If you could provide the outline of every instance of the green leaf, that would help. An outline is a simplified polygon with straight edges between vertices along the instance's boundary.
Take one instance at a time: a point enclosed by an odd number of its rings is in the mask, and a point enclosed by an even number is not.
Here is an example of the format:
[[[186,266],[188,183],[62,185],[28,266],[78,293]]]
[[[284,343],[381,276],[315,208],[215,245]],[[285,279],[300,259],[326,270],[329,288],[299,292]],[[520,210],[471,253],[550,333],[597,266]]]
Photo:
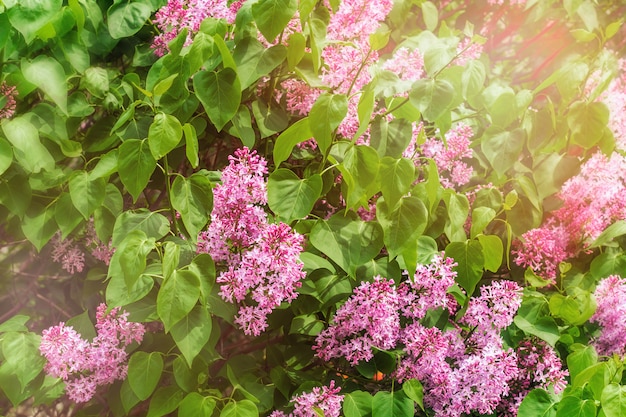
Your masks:
[[[486,70],[484,65],[481,61],[475,60],[470,60],[466,65],[461,77],[463,98],[468,99],[477,96],[481,91],[484,85],[486,78]]]
[[[342,213],[337,213],[327,220],[321,220],[316,223],[311,230],[310,239],[311,244],[335,262],[345,271],[354,276],[358,266],[362,265],[374,258],[379,253],[383,246],[383,230],[377,222],[365,222],[350,215]]]
[[[232,120],[232,128],[228,131],[235,136],[240,138],[243,145],[249,148],[253,148],[256,140],[256,133],[252,125],[252,120],[249,109],[245,105],[241,105]]]
[[[518,417],[554,417],[556,413],[555,405],[557,405],[552,395],[542,389],[534,389],[527,394],[520,405],[518,411]]]
[[[305,218],[311,211],[315,203],[321,194],[323,182],[320,174],[315,174],[305,179],[301,179],[289,169],[280,168],[275,171],[269,176],[267,186],[267,195],[269,207],[277,216],[281,220],[289,224],[292,220]]]
[[[447,111],[454,101],[455,94],[455,90],[452,84],[446,80],[440,79],[434,80],[425,78],[417,81],[413,84],[412,89],[409,94],[410,101],[422,114],[426,120],[433,122],[441,117]]]
[[[567,364],[570,375],[572,381],[574,381],[579,374],[598,363],[598,357],[597,353],[592,345],[585,345],[576,343],[570,346],[571,353],[567,357]]]
[[[406,158],[395,159],[387,156],[381,160],[380,177],[384,179],[381,183],[381,188],[382,194],[386,203],[389,207],[393,208],[401,198],[407,194],[413,183],[415,178],[415,166],[413,162]]]
[[[289,334],[300,334],[310,336],[317,336],[320,332],[324,330],[325,326],[323,322],[318,318],[316,314],[305,314],[294,317],[291,323]]]
[[[231,120],[236,113],[239,107],[241,99],[241,86],[236,72],[230,68],[225,68],[217,72],[209,71],[201,71],[194,76],[193,81],[194,89],[198,98],[202,104],[209,118],[219,132]]]
[[[496,211],[492,208],[482,206],[484,207],[476,207],[472,212],[472,219],[470,237],[475,238],[478,234],[482,233],[489,224],[496,216]]]
[[[445,249],[445,255],[454,259],[458,264],[455,268],[458,274],[456,281],[460,286],[466,290],[468,296],[472,295],[476,286],[482,277],[484,262],[484,257],[481,244],[475,240],[467,240],[464,242],[451,242]]]
[[[205,397],[196,392],[191,392],[180,402],[178,410],[178,417],[204,417],[211,416],[216,406],[216,400],[211,397]]]
[[[511,131],[502,131],[486,132],[481,141],[481,148],[486,157],[496,172],[501,175],[511,168],[518,159],[524,146],[525,138],[525,132],[518,128]]]
[[[480,243],[484,257],[484,268],[494,273],[498,271],[502,263],[503,253],[503,244],[501,238],[495,235],[478,235],[477,238]]]
[[[531,321],[527,318],[519,314],[515,316],[514,321],[515,325],[526,333],[532,335],[536,336],[547,342],[553,347],[560,338],[559,328],[553,318],[549,317],[541,317],[535,320]]]
[[[372,403],[372,417],[412,417],[414,414],[414,402],[406,396],[403,391],[388,392],[380,391],[374,396]]]
[[[55,205],[55,219],[64,239],[82,222],[82,217],[72,202],[69,193],[62,193],[57,201]]]
[[[10,366],[15,375],[18,379],[23,391],[26,387],[43,369],[45,362],[44,358],[39,354],[40,336],[33,333],[29,333],[7,332],[2,337],[2,353],[7,365]]]
[[[168,414],[172,412],[177,408],[183,397],[183,392],[176,386],[159,387],[152,397],[148,410],[147,417],[160,417]]]
[[[156,161],[152,154],[147,140],[130,139],[123,142],[119,147],[118,160],[118,171],[121,181],[128,191],[133,197],[133,201],[136,202],[138,197],[147,185],[156,167]]]
[[[559,404],[558,409],[555,417],[596,417],[596,406],[594,400],[584,399],[571,395],[565,395]]]
[[[188,365],[191,367],[194,359],[208,342],[211,335],[212,325],[212,321],[205,306],[196,305],[192,310],[171,328],[171,334],[177,346],[183,355]]]
[[[580,101],[574,103],[570,106],[567,118],[567,124],[570,129],[572,143],[582,146],[586,149],[590,149],[601,140],[608,123],[610,113],[606,105],[601,102],[596,102],[588,103]]]
[[[351,146],[346,153],[342,162],[337,168],[342,172],[344,184],[347,189],[344,193],[347,208],[368,207],[369,205],[368,200],[380,190],[380,183],[378,174],[380,167],[380,162],[377,152],[371,147],[363,145]]]
[[[40,55],[31,61],[24,59],[21,62],[21,67],[22,73],[25,79],[39,88],[51,98],[63,113],[67,114],[67,91],[68,89],[65,77],[65,72],[61,64],[53,58],[46,55]]]
[[[345,395],[342,408],[345,417],[372,417],[372,409],[373,397],[368,392],[360,391],[354,391]]]
[[[438,9],[433,3],[429,1],[425,1],[425,2],[421,4],[422,14],[427,29],[432,32],[436,29],[438,22]]]
[[[9,168],[12,163],[13,157],[13,151],[10,143],[5,139],[0,137],[0,176]]]
[[[19,2],[15,2],[13,6],[9,8],[7,13],[10,24],[23,35],[28,44],[35,38],[37,32],[43,27],[50,22],[61,9],[63,2],[62,0],[20,0]]]
[[[106,183],[103,178],[92,179],[87,171],[77,171],[69,178],[69,191],[72,202],[85,220],[88,220],[95,210],[103,204],[105,196]]]
[[[163,237],[170,231],[169,222],[166,217],[158,213],[145,209],[141,209],[134,211],[125,211],[118,216],[115,223],[112,238],[112,244],[115,248],[124,240],[126,236],[134,230],[140,230],[144,232],[146,236],[157,240]]]
[[[275,39],[285,28],[297,10],[297,0],[263,0],[252,4],[252,15],[260,31],[268,42],[272,43]]]
[[[184,134],[186,146],[186,156],[189,162],[193,168],[197,168],[199,164],[199,147],[198,140],[195,127],[187,122],[183,127]]]
[[[293,124],[279,135],[275,142],[273,153],[274,162],[277,167],[290,156],[294,146],[299,143],[303,142],[312,138],[313,136],[310,126],[309,118],[306,117]]]
[[[13,152],[16,160],[21,167],[29,173],[39,173],[41,170],[52,171],[56,165],[54,159],[46,147],[40,142],[39,135],[37,128],[24,117],[16,117],[2,123],[2,130],[13,147]]]
[[[594,248],[599,247],[605,245],[611,241],[616,237],[621,236],[626,234],[626,220],[618,220],[606,228],[594,241],[588,248]]]
[[[287,44],[287,57],[286,55],[289,70],[294,70],[295,66],[300,62],[305,55],[306,40],[303,34],[299,32],[295,32],[290,35]]]
[[[183,134],[182,127],[178,119],[174,116],[163,113],[159,113],[155,115],[153,123],[150,126],[148,134],[148,142],[151,153],[156,161],[166,155],[177,146],[181,139]]]
[[[21,225],[23,233],[30,242],[35,246],[38,252],[49,241],[56,231],[57,227],[54,218],[54,209],[51,207],[47,208],[37,205],[39,206],[31,207],[24,217]]]
[[[0,324],[0,333],[11,332],[28,332],[28,327],[27,329],[26,324],[30,319],[30,317],[25,315],[15,315]]]
[[[402,385],[404,393],[412,400],[423,410],[424,410],[423,402],[423,398],[424,394],[422,385],[419,381],[415,379],[407,380]]]
[[[163,359],[160,352],[150,352],[136,351],[130,358],[128,364],[128,371],[127,378],[132,389],[140,400],[145,400],[152,394],[159,382],[164,366]]]
[[[332,143],[333,133],[346,116],[348,108],[348,101],[345,95],[325,93],[319,96],[309,112],[310,128],[321,152],[325,154]]]
[[[109,90],[109,81],[107,69],[98,67],[91,67],[87,68],[81,81],[81,87],[85,88],[93,95],[97,97],[104,98]]]
[[[113,4],[107,11],[107,22],[110,35],[114,39],[118,39],[130,37],[139,31],[150,17],[153,11],[152,3],[139,0],[129,0]]]
[[[206,176],[196,173],[188,178],[177,176],[172,184],[171,193],[171,202],[174,209],[180,213],[183,222],[193,241],[195,241],[197,235],[206,224],[208,222],[213,205],[213,199],[211,183]]]
[[[602,392],[601,399],[602,408],[606,416],[607,417],[622,417],[626,416],[626,386],[624,386],[613,383],[606,386]]]
[[[259,412],[257,407],[251,400],[243,399],[245,400],[229,402],[222,410],[219,417],[259,417]]]
[[[444,231],[450,241],[457,242],[465,242],[467,238],[464,227],[469,211],[469,202],[466,196],[462,194],[459,194],[450,189],[446,189],[443,196],[447,209],[448,218],[444,227]]]
[[[140,230],[134,230],[127,234],[124,240],[117,249],[110,263],[119,262],[119,263],[127,288],[132,289],[139,278],[146,268],[147,255],[151,252],[155,245],[155,238],[148,238],[144,232]]]
[[[198,276],[191,271],[177,270],[169,278],[165,279],[159,291],[157,298],[157,312],[164,325],[165,332],[169,332],[173,326],[187,316],[194,307],[200,295],[200,284]]]
[[[414,196],[402,197],[394,207],[389,207],[384,199],[379,199],[376,208],[376,216],[384,232],[384,242],[391,258],[393,258],[402,253],[408,250],[417,251],[417,239],[424,231],[428,223],[428,213],[427,209],[421,200]]]
[[[615,274],[620,274],[626,270],[626,256],[622,251],[616,250],[614,251],[607,251],[598,255],[591,263],[590,267],[590,271],[594,278],[599,279]]]

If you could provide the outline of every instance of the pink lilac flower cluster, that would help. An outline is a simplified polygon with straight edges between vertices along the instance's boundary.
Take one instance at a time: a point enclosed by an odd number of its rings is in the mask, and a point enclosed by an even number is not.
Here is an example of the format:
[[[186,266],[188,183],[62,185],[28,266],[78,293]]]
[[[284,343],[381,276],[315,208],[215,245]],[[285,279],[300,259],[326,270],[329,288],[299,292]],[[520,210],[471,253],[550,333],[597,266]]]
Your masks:
[[[337,311],[333,319],[333,324],[319,334],[313,347],[319,357],[326,360],[336,357],[343,357],[353,365],[357,364],[361,361],[369,361],[373,356],[373,348],[384,350],[392,349],[396,344],[400,333],[400,300],[393,280],[376,276],[373,282],[364,282],[354,289],[354,293]]]
[[[455,60],[455,64],[461,66],[465,66],[470,60],[474,60],[479,59],[483,51],[483,45],[473,42],[471,38],[467,37],[460,42],[457,46],[457,57]]]
[[[622,357],[626,357],[626,279],[616,275],[612,275],[600,281],[594,293],[597,304],[597,308],[595,314],[590,318],[590,322],[599,324],[600,330],[600,334],[593,342],[593,344],[600,355],[611,355],[616,354]]]
[[[341,409],[344,396],[339,394],[340,388],[335,386],[335,381],[330,381],[329,386],[316,387],[310,392],[301,394],[292,398],[290,402],[294,405],[294,409],[292,413],[287,414],[278,410],[273,412],[269,417],[318,417],[321,410],[323,416],[328,417],[339,417],[341,414]]]
[[[563,203],[540,228],[529,231],[522,235],[522,242],[514,253],[517,255],[516,262],[519,266],[529,267],[537,274],[546,279],[554,280],[560,262],[574,256],[583,250],[610,225],[617,221],[626,219],[626,157],[614,152],[609,158],[599,151],[581,166],[580,173],[566,181],[557,196]]]
[[[98,260],[108,265],[115,251],[111,240],[106,244],[100,240],[96,232],[93,220],[92,218],[87,224],[85,239],[85,247],[91,251],[91,255]]]
[[[463,328],[451,321],[444,329],[426,326],[420,321],[428,311],[440,308],[447,309],[452,317],[459,307],[447,292],[456,280],[455,261],[438,253],[430,265],[418,265],[414,279],[395,286],[393,280],[377,277],[371,282],[364,282],[354,289],[353,295],[338,310],[330,326],[319,334],[313,348],[321,359],[344,358],[352,365],[372,359],[374,350],[402,349],[404,353],[393,376],[401,382],[410,379],[419,379],[424,386],[424,403],[435,411],[436,416],[459,416],[474,413],[492,414],[509,394],[510,384],[519,377],[518,360],[515,350],[505,347],[500,332],[511,324],[514,316],[521,303],[522,291],[516,283],[509,281],[496,281],[481,288],[479,296],[470,299],[466,313],[458,322]]]
[[[71,274],[79,273],[83,270],[85,262],[85,253],[75,244],[74,240],[70,238],[62,239],[60,232],[57,232],[50,241],[53,246],[51,255],[53,262],[60,263],[62,268]]]
[[[47,362],[44,369],[47,374],[53,377],[60,378],[66,383],[66,391],[70,399],[78,403],[89,401],[95,394],[98,386],[111,384],[116,380],[125,379],[127,372],[127,355],[125,348],[133,342],[141,343],[145,330],[142,324],[127,321],[128,313],[120,313],[120,307],[113,308],[109,313],[105,304],[100,304],[97,309],[96,320],[97,336],[90,342],[82,338],[71,326],[67,326],[62,322],[43,331],[39,351],[46,358]]]
[[[510,390],[508,395],[498,406],[496,415],[506,417],[516,417],[521,402],[530,391],[536,388],[547,389],[552,388],[556,394],[561,393],[566,386],[566,378],[569,374],[568,370],[563,369],[563,365],[555,350],[544,341],[535,337],[521,340],[516,349],[517,358],[518,376],[509,383]]]
[[[269,224],[263,205],[267,203],[265,176],[267,171],[265,159],[245,147],[236,151],[234,156],[229,156],[229,165],[222,171],[222,182],[214,188],[214,205],[208,230],[198,236],[197,253],[209,253],[214,260],[225,264],[225,271],[221,272],[217,279],[221,286],[220,296],[224,299],[240,306],[235,321],[245,334],[259,336],[267,326],[267,316],[283,302],[292,302],[297,296],[296,289],[301,286],[301,281],[306,275],[299,257],[304,245],[304,237],[294,231],[285,223]]]
[[[17,102],[16,101],[16,97],[18,93],[15,86],[10,86],[5,82],[0,83],[0,97],[3,97],[6,101],[0,109],[0,119],[7,119],[12,118],[14,114],[16,109]]]
[[[169,50],[168,44],[184,29],[188,29],[187,39],[185,45],[191,44],[194,34],[199,31],[202,21],[210,17],[218,19],[224,19],[230,24],[234,23],[237,12],[245,1],[241,0],[233,1],[229,6],[227,0],[169,0],[167,4],[156,12],[154,22],[161,32],[153,41],[151,46],[157,56],[164,56]]]
[[[370,82],[372,77],[370,69],[379,59],[378,52],[370,48],[370,35],[374,33],[390,11],[394,2],[390,0],[346,0],[341,2],[335,11],[328,5],[331,15],[327,29],[326,44],[321,53],[323,61],[320,77],[323,83],[336,93],[349,95],[348,114],[338,128],[338,132],[345,137],[352,137],[359,128],[357,110],[360,94],[353,94],[362,90],[365,85]],[[310,111],[321,90],[310,86],[304,81],[290,78],[282,83],[288,110],[293,113],[304,115]],[[402,79],[411,79],[422,73],[422,59],[417,52],[402,50],[394,62],[389,64],[387,70],[398,70]],[[411,61],[402,66],[401,61],[405,57]]]
[[[445,134],[445,142],[435,138],[428,138],[421,148],[425,156],[433,159],[437,165],[440,177],[441,184],[445,187],[450,188],[461,187],[469,182],[474,169],[463,160],[473,157],[473,153],[470,147],[473,131],[471,127],[462,123],[461,122]]]
[[[603,101],[610,110],[609,126],[614,134],[616,142],[616,146],[619,150],[626,151],[626,59],[622,59],[618,60],[619,70],[618,76],[614,77],[606,91],[602,93],[599,99]]]

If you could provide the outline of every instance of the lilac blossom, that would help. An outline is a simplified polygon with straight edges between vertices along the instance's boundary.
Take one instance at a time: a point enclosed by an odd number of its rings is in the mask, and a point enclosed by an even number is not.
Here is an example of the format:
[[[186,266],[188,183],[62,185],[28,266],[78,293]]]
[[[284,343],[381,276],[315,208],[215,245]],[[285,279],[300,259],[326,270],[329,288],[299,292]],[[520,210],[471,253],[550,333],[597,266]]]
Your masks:
[[[79,273],[83,271],[85,260],[85,256],[83,252],[75,243],[73,239],[62,239],[60,232],[57,232],[51,240],[53,247],[51,255],[53,262],[60,263],[62,268],[71,274]]]
[[[167,4],[156,12],[154,22],[161,32],[153,41],[151,46],[154,50],[156,55],[161,56],[165,55],[169,50],[168,44],[179,35],[182,30],[187,29],[188,31],[185,45],[190,45],[193,39],[193,35],[199,31],[201,22],[208,18],[224,19],[230,24],[234,23],[237,12],[243,3],[242,0],[235,1],[230,4],[225,0],[169,0]]]
[[[597,304],[597,308],[594,314],[590,319],[590,322],[597,323],[600,327],[600,331],[599,336],[594,339],[593,344],[600,355],[607,355],[617,354],[623,357],[626,356],[626,279],[614,274],[601,280],[595,290],[594,294]]]
[[[128,313],[121,313],[119,306],[108,312],[105,304],[100,304],[97,309],[96,320],[97,336],[90,342],[82,338],[71,326],[67,326],[62,322],[43,331],[41,343],[39,348],[40,352],[47,360],[44,370],[50,376],[60,378],[66,382],[66,391],[70,399],[78,403],[89,401],[95,393],[98,386],[111,384],[116,380],[125,379],[127,371],[127,355],[125,348],[133,342],[141,343],[146,328],[141,324],[127,321]]]
[[[563,369],[563,365],[555,350],[544,341],[535,337],[520,341],[516,349],[518,373],[517,377],[509,382],[510,390],[508,395],[502,399],[497,408],[498,416],[515,417],[523,398],[533,389],[538,388],[547,389],[552,388],[556,395],[563,391],[566,385],[565,377],[569,374],[567,370]]]
[[[521,237],[523,241],[515,244],[516,248],[512,251],[517,265],[530,268],[537,275],[555,284],[560,263],[566,260],[568,256],[572,255],[568,249],[569,241],[568,236],[564,228],[553,221],[549,221],[539,228],[532,229],[526,232]]]
[[[331,326],[320,333],[313,348],[319,357],[326,360],[337,357],[343,357],[353,365],[357,364],[361,361],[369,361],[373,356],[372,349],[390,349],[395,346],[400,334],[400,317],[399,313],[400,301],[393,281],[378,276],[371,282],[363,282],[354,290],[354,294],[337,310]]]
[[[522,302],[522,289],[516,282],[505,280],[495,281],[488,285],[481,287],[479,297],[475,297],[471,299],[467,310],[460,322],[476,328],[481,331],[489,332],[492,331],[499,331],[506,328],[511,324],[516,313]]]
[[[463,160],[474,156],[470,147],[473,134],[472,128],[460,122],[456,127],[453,128],[445,134],[445,142],[435,138],[429,138],[422,147],[423,154],[427,157],[432,158],[435,162],[438,168],[441,183],[444,187],[451,188],[459,187],[468,183],[474,170]]]
[[[208,230],[199,234],[197,252],[210,254],[215,261],[223,264],[225,268],[217,278],[220,288],[220,296],[226,301],[237,304],[239,309],[234,321],[246,334],[258,336],[267,328],[267,316],[283,302],[291,302],[298,296],[296,291],[306,274],[299,256],[303,249],[304,237],[294,231],[285,223],[269,224],[263,207],[267,202],[267,192],[265,179],[267,161],[246,147],[236,151],[234,156],[229,156],[229,165],[222,171],[222,182],[214,188],[214,205]]]
[[[335,387],[335,382],[331,380],[328,386],[318,387],[314,387],[311,392],[305,392],[292,398],[290,402],[294,405],[294,409],[292,413],[286,414],[281,411],[274,411],[269,417],[318,417],[321,410],[323,416],[328,417],[339,417],[341,413],[342,404],[344,396],[338,394],[341,390],[340,387]]]
[[[0,109],[0,119],[8,119],[12,118],[15,113],[17,103],[16,98],[18,94],[17,90],[15,86],[10,86],[5,82],[0,83],[0,98],[4,98],[6,101]]]

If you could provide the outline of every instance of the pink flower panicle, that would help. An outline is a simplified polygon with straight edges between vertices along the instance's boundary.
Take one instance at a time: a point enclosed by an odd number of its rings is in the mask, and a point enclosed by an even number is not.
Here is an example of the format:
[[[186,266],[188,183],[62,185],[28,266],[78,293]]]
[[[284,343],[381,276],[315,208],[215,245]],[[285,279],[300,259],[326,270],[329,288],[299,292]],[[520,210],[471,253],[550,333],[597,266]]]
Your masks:
[[[71,327],[66,326],[62,323],[44,330],[39,350],[47,361],[44,370],[50,376],[60,378],[66,382],[66,390],[69,398],[78,403],[89,401],[95,393],[98,386],[111,384],[116,380],[125,379],[127,371],[127,354],[124,349],[133,342],[141,343],[145,330],[144,326],[139,323],[128,322],[126,312],[120,313],[120,307],[113,308],[108,314],[106,304],[100,304],[97,309],[96,320],[97,335],[91,343],[84,339]]]
[[[283,302],[292,302],[297,296],[296,291],[306,274],[298,255],[303,251],[304,237],[283,223],[269,224],[263,207],[267,202],[267,192],[265,178],[267,171],[267,161],[246,147],[236,151],[234,156],[229,156],[229,165],[222,171],[222,182],[214,188],[214,205],[208,230],[199,234],[197,249],[198,253],[209,253],[215,261],[224,263],[226,270],[219,274],[217,282],[221,284],[220,295],[226,301],[238,304],[239,308],[235,321],[245,334],[258,336],[267,326],[267,316]]]
[[[385,349],[390,349],[395,346],[400,333],[399,298],[393,281],[377,276],[373,282],[363,282],[354,290],[354,294],[337,310],[331,326],[320,333],[313,348],[322,359],[327,360],[336,357],[345,357],[353,366],[362,361],[368,361],[373,357],[372,348]]]
[[[483,51],[483,46],[477,43],[472,42],[471,38],[465,38],[458,44],[457,49],[457,53],[458,55],[455,61],[455,65],[464,66],[471,60],[479,59]]]
[[[473,154],[470,147],[473,134],[471,127],[460,122],[456,127],[453,128],[445,134],[446,143],[436,138],[431,138],[426,141],[422,147],[424,156],[431,158],[435,161],[439,171],[441,184],[445,187],[450,188],[459,187],[468,183],[471,178],[473,171],[472,167],[467,164],[463,159],[471,158]]]
[[[424,62],[421,53],[416,49],[412,51],[405,47],[402,47],[395,51],[391,59],[384,62],[382,66],[382,69],[395,73],[403,81],[413,82],[421,79],[424,74]]]
[[[409,285],[401,284],[398,289],[402,302],[402,314],[406,317],[417,319],[423,318],[428,310],[433,310],[440,307],[446,308],[452,313],[456,309],[457,305],[453,298],[447,294],[447,290],[454,284],[457,272],[452,269],[457,265],[453,258],[446,258],[441,254],[435,254],[431,260],[431,263],[426,265],[418,265],[415,274],[414,279],[410,280]]]
[[[94,224],[93,219],[87,223],[87,227],[85,239],[85,244],[86,248],[90,249],[92,256],[98,260],[103,262],[108,266],[112,257],[115,252],[115,249],[112,244],[112,239],[106,244],[100,240],[96,232]]]
[[[179,35],[184,28],[188,29],[187,37],[185,45],[190,45],[193,39],[193,35],[199,31],[202,21],[210,17],[218,19],[224,19],[230,24],[234,23],[237,12],[243,3],[242,0],[234,1],[229,6],[227,0],[169,0],[167,4],[156,12],[153,23],[158,27],[161,32],[153,41],[151,46],[154,50],[157,56],[162,56],[169,52],[168,44]]]
[[[600,235],[608,226],[616,221],[626,219],[626,157],[614,152],[608,159],[602,152],[598,152],[582,165],[580,173],[566,181],[558,195],[564,204],[553,214],[563,226],[573,245],[580,245],[585,246]]]
[[[51,241],[53,247],[51,255],[53,262],[60,263],[62,268],[71,274],[80,273],[84,269],[85,257],[83,251],[75,244],[73,239],[62,239],[59,231],[53,237]]]
[[[597,308],[595,314],[590,318],[590,322],[599,324],[600,330],[600,335],[592,342],[599,354],[607,355],[617,354],[622,357],[626,356],[626,279],[616,275],[612,275],[600,281],[594,293],[597,304]]]
[[[517,265],[524,267],[530,267],[534,273],[543,278],[551,281],[555,284],[560,263],[566,260],[571,254],[567,247],[569,243],[567,234],[563,227],[555,224],[553,221],[549,221],[539,228],[529,230],[521,236],[523,241],[515,244],[516,248],[511,252],[516,256],[515,261]]]
[[[281,411],[274,411],[269,417],[319,417],[318,411],[322,412],[323,416],[328,417],[339,417],[341,414],[341,409],[344,396],[338,394],[341,390],[340,387],[335,387],[335,382],[331,380],[328,386],[318,387],[314,387],[311,392],[306,392],[293,397],[290,402],[294,405],[294,409],[292,413],[286,414]]]
[[[563,365],[555,350],[542,340],[534,337],[520,341],[516,350],[517,358],[518,376],[509,383],[510,389],[509,393],[497,407],[497,415],[505,417],[515,417],[523,398],[533,389],[538,388],[547,389],[552,388],[556,394],[563,391],[567,383],[565,379],[569,374],[567,370],[563,369]]]
[[[468,308],[460,322],[486,332],[499,331],[506,328],[511,324],[516,313],[522,302],[522,289],[516,282],[505,280],[491,282],[491,285],[481,287],[479,297],[475,297],[470,300]]]
[[[0,109],[0,119],[8,119],[12,118],[15,113],[16,107],[17,105],[16,98],[18,94],[16,86],[10,86],[5,82],[0,83],[0,96],[3,96],[6,101]]]

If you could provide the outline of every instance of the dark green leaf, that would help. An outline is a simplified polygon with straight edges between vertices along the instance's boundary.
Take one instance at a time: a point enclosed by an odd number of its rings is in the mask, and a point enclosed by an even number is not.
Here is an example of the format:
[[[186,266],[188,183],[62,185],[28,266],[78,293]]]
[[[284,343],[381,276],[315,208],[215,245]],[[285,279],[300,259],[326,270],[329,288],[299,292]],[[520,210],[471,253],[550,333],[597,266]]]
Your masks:
[[[518,411],[518,417],[554,417],[556,413],[555,406],[557,404],[551,394],[542,389],[533,389],[523,400]]]
[[[456,280],[459,285],[466,290],[468,296],[472,295],[476,286],[482,277],[484,262],[484,257],[481,244],[475,240],[467,240],[464,242],[452,242],[446,247],[445,251],[446,257],[451,257],[459,264],[454,268],[458,273]]]
[[[373,397],[368,392],[360,391],[354,391],[345,395],[342,407],[345,417],[372,417],[372,409]]]
[[[217,72],[209,71],[202,71],[196,74],[193,79],[193,86],[198,98],[201,102],[209,118],[219,132],[229,122],[236,113],[239,107],[241,99],[241,86],[236,72],[230,68],[225,68]]]
[[[322,179],[319,174],[315,174],[305,179],[301,179],[294,173],[290,170],[281,168],[275,171],[269,176],[267,186],[267,196],[270,209],[284,222],[289,223],[293,220],[305,218],[310,213],[322,190]]]
[[[37,31],[50,22],[61,9],[63,2],[62,0],[21,0],[18,2],[14,3],[13,7],[9,7],[7,14],[10,24],[23,35],[28,44],[35,38]]]
[[[380,391],[374,396],[372,403],[372,417],[412,417],[414,414],[414,402],[406,396],[403,391],[388,392]]]
[[[204,306],[196,305],[192,310],[171,328],[171,334],[179,349],[183,355],[188,365],[191,367],[194,359],[210,339],[212,327],[212,322],[207,310]]]
[[[219,417],[259,417],[259,412],[257,407],[251,400],[243,399],[245,400],[229,402],[222,410]]]
[[[178,175],[172,184],[171,193],[171,200],[173,208],[180,213],[183,222],[193,241],[195,241],[198,233],[207,224],[213,205],[213,199],[211,183],[206,176],[197,173],[187,178]]]
[[[144,400],[148,398],[155,389],[161,377],[164,365],[162,356],[160,352],[149,352],[138,351],[131,356],[128,363],[128,380],[131,387],[134,392],[140,400]]]
[[[381,181],[381,191],[386,203],[390,208],[394,208],[396,204],[409,190],[415,179],[415,166],[413,162],[406,158],[395,159],[391,157],[385,157],[381,160],[380,175],[384,180]]]
[[[277,167],[290,156],[293,148],[296,144],[303,142],[312,138],[313,136],[310,126],[309,118],[306,117],[293,124],[279,135],[275,142],[273,153],[274,162]]]
[[[282,32],[296,12],[298,6],[297,0],[264,0],[252,4],[252,14],[259,29],[267,41],[272,43],[278,35]]]
[[[204,417],[211,416],[216,406],[216,400],[211,397],[204,397],[196,392],[191,392],[180,402],[178,410],[178,417]]]
[[[157,299],[157,312],[163,323],[167,333],[173,326],[187,316],[194,307],[200,295],[200,284],[198,276],[194,273],[190,271],[179,270],[174,272],[171,276],[164,281],[159,291]],[[177,333],[182,337],[182,333]]]
[[[555,417],[596,417],[596,406],[594,400],[584,399],[571,395],[565,395],[559,404],[558,409]]]
[[[140,209],[135,211],[126,211],[119,215],[116,220],[113,232],[112,241],[112,245],[116,247],[123,241],[128,234],[134,230],[141,230],[150,238],[159,239],[165,236],[170,231],[169,222],[166,217],[158,213],[150,211],[146,209]]]
[[[183,398],[183,392],[176,386],[159,387],[152,397],[146,417],[160,417],[168,414],[172,412],[176,409]]]
[[[40,55],[31,61],[22,60],[21,65],[22,72],[25,79],[39,88],[51,98],[63,113],[67,114],[67,91],[68,89],[65,76],[65,72],[61,64],[53,58],[46,55]]]
[[[346,95],[324,93],[320,95],[309,112],[310,128],[322,153],[326,152],[332,143],[333,133],[346,116],[348,108],[348,101]]]
[[[51,207],[46,208],[42,206],[38,206],[34,207],[31,207],[24,217],[21,225],[23,233],[30,242],[40,251],[43,246],[49,241],[57,230],[57,226],[54,217],[54,209]]]
[[[81,214],[85,220],[88,220],[95,210],[104,203],[106,184],[103,178],[92,179],[88,173],[84,171],[77,171],[69,178],[69,191],[72,202],[76,208]]]
[[[377,204],[376,215],[384,231],[384,242],[391,258],[393,258],[402,253],[408,250],[417,251],[417,239],[424,231],[428,222],[428,212],[425,206],[421,200],[414,196],[402,197],[394,207],[389,207],[384,199],[379,199]]]
[[[153,123],[150,126],[148,136],[148,142],[151,153],[156,161],[166,155],[177,146],[181,139],[183,134],[182,127],[180,123],[176,117],[163,113],[159,113],[155,115]]]
[[[420,79],[414,83],[411,91],[409,95],[411,102],[423,115],[426,120],[433,122],[438,119],[448,110],[454,99],[455,95],[455,90],[451,83],[445,80],[440,79],[436,80],[430,79]]]
[[[147,140],[130,139],[123,142],[119,148],[118,169],[120,179],[128,191],[133,197],[133,201],[137,201],[137,199],[148,183],[156,167],[156,161],[153,156],[149,147]]]
[[[54,159],[46,147],[40,142],[39,135],[37,128],[24,117],[16,117],[7,121],[2,124],[2,129],[6,137],[13,146],[13,151],[15,158],[20,166],[27,172],[37,173],[43,170],[50,171],[54,169],[55,165]]]
[[[107,20],[109,32],[112,38],[117,39],[129,37],[138,32],[149,18],[151,14],[154,10],[150,2],[130,0],[129,1],[117,2],[107,9]]]

